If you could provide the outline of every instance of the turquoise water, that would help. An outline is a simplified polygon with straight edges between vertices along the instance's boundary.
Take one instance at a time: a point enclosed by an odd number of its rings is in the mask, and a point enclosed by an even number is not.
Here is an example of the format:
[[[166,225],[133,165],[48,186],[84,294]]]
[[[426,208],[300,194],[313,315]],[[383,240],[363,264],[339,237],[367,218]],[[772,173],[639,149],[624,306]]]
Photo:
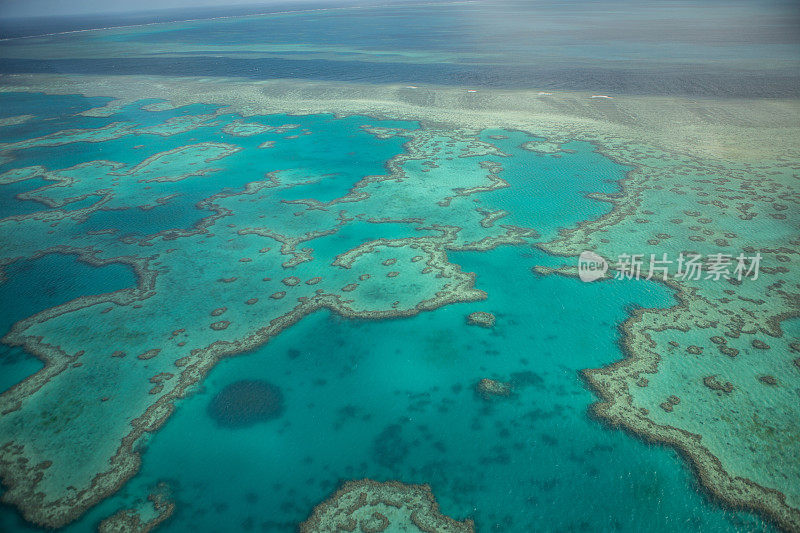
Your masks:
[[[343,480],[366,477],[430,483],[445,514],[475,518],[478,531],[591,530],[659,531],[759,529],[764,526],[746,514],[725,512],[712,506],[696,489],[690,472],[672,450],[648,445],[588,418],[586,407],[595,400],[578,375],[578,370],[610,363],[619,357],[615,324],[626,318],[626,305],[669,306],[674,302],[668,291],[654,284],[613,282],[587,285],[573,279],[534,276],[529,269],[540,262],[540,253],[525,247],[506,247],[488,253],[454,253],[451,259],[479,276],[477,286],[491,295],[484,303],[452,305],[411,319],[379,321],[346,320],[322,311],[308,317],[257,351],[222,362],[206,379],[201,390],[182,403],[169,423],[148,442],[142,472],[116,497],[100,505],[85,521],[102,518],[162,479],[175,484],[178,509],[163,530],[180,532],[234,529],[289,531]],[[206,414],[206,407],[218,390],[240,379],[264,379],[282,389],[287,407],[281,418],[245,429],[220,429]],[[518,382],[515,397],[487,402],[476,395],[472,386],[483,376]],[[465,326],[465,315],[476,310],[492,311],[499,321],[493,330]]]
[[[670,291],[657,284],[631,281],[584,284],[573,278],[534,275],[533,266],[561,263],[527,244],[479,252],[448,252],[450,261],[477,275],[476,287],[489,294],[485,301],[449,305],[411,318],[376,321],[345,319],[326,311],[315,312],[251,353],[223,360],[176,410],[167,423],[144,443],[142,470],[119,491],[65,530],[79,532],[92,530],[100,520],[141,500],[158,481],[167,481],[174,490],[177,512],[161,527],[163,531],[291,530],[343,480],[366,477],[430,483],[444,513],[457,518],[473,517],[480,531],[579,530],[765,530],[764,524],[752,515],[724,510],[701,495],[685,463],[670,449],[650,446],[588,417],[587,408],[595,400],[578,373],[622,358],[617,327],[634,307],[667,307],[676,303]],[[17,150],[2,171],[38,163],[51,172],[98,159],[119,163],[117,170],[130,168],[157,153],[207,141],[224,142],[243,149],[209,164],[217,170],[175,182],[125,182],[107,208],[66,224],[55,237],[38,238],[94,246],[106,253],[145,255],[161,252],[123,243],[118,237],[187,228],[210,213],[196,204],[218,192],[238,190],[274,171],[286,182],[310,181],[298,187],[272,189],[234,204],[237,216],[265,217],[288,235],[335,226],[336,214],[311,210],[295,216],[302,208],[284,201],[312,198],[325,203],[346,194],[362,177],[385,174],[387,161],[400,153],[421,124],[329,115],[248,117],[244,121],[276,127],[296,123],[296,128],[244,137],[224,132],[224,127],[242,118],[205,106],[146,112],[139,101],[104,119],[73,116],[99,102],[63,98],[58,118],[66,127],[99,128],[122,120],[131,129],[118,139]],[[434,202],[450,189],[435,179],[484,177],[479,161],[501,163],[508,188],[476,195],[483,209],[510,211],[505,223],[535,228],[546,241],[560,229],[606,213],[610,206],[584,197],[588,192],[615,192],[628,169],[602,156],[589,143],[567,143],[557,157],[520,148],[522,143],[539,140],[521,132],[483,131],[479,138],[506,153],[437,158],[437,171],[423,175],[419,159],[407,162],[405,180],[372,185],[365,205],[388,217],[398,205],[409,213],[421,212],[432,220],[476,225],[471,198],[453,200],[454,211],[444,211]],[[117,265],[95,268],[66,255],[51,255],[10,265],[0,293],[4,305],[1,327],[78,296],[115,291],[135,283],[130,268]],[[286,408],[280,417],[247,428],[223,429],[207,416],[208,402],[224,387],[242,379],[262,379],[281,388]],[[358,218],[332,234],[307,241],[317,260],[294,271],[301,277],[330,263],[334,256],[370,240],[437,234],[409,223],[374,224]],[[3,352],[2,391],[41,367],[39,362],[14,349]],[[141,131],[175,117],[215,114],[195,128],[165,136]],[[475,393],[474,385],[483,377],[512,382],[514,395],[486,401]],[[466,315],[476,311],[492,312],[498,320],[493,330],[466,325]],[[13,508],[1,508],[0,529],[26,530]],[[363,125],[405,129],[402,135],[381,139],[362,130]],[[186,292],[187,308],[207,305],[204,291]],[[52,133],[49,125],[31,121],[29,137]],[[174,323],[179,306],[161,310],[157,320]],[[83,192],[98,192],[92,180],[72,184]],[[28,238],[18,234],[0,247],[3,252]],[[354,214],[367,207],[344,203],[337,206]],[[27,103],[31,110],[49,99],[40,95]],[[91,236],[88,230],[115,229],[116,234]],[[233,233],[224,248],[238,253]],[[20,189],[42,184],[26,180],[14,185]],[[190,289],[195,272],[189,271],[182,280]],[[90,178],[114,176],[106,167]],[[164,205],[142,210],[170,194]],[[187,240],[191,256],[200,247]]]
[[[47,209],[46,205],[33,201],[25,201],[17,198],[17,194],[28,192],[49,184],[46,180],[39,178],[35,178],[24,181],[0,185],[0,211],[5,216],[24,215]]]
[[[3,269],[8,280],[0,284],[0,301],[5,302],[0,308],[0,334],[5,335],[14,323],[49,308],[66,303],[78,297],[105,293],[135,286],[136,280],[130,268],[119,263],[98,267],[76,260],[76,256],[54,253],[35,259],[15,262]],[[19,348],[0,344],[0,391],[5,391],[42,367],[42,363]]]
[[[509,182],[510,187],[497,190],[483,196],[486,202],[501,207],[511,213],[504,222],[537,229],[543,243],[556,237],[559,229],[570,228],[583,221],[598,218],[608,211],[608,205],[601,202],[579,200],[589,192],[612,194],[619,191],[617,180],[631,168],[622,166],[595,151],[591,144],[583,142],[566,143],[560,147],[562,151],[555,158],[552,154],[534,153],[521,147],[523,143],[531,141],[531,137],[523,132],[509,132],[492,130],[482,132],[481,138],[494,144],[511,157],[503,158],[489,158],[503,165],[502,177]],[[490,139],[491,135],[503,134],[508,139]]]

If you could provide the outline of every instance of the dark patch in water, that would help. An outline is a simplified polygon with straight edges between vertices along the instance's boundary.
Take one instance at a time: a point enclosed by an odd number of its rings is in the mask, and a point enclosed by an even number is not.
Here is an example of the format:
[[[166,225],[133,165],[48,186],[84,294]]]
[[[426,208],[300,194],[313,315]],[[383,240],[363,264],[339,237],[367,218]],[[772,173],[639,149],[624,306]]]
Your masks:
[[[545,380],[537,373],[529,371],[523,371],[523,372],[512,373],[510,381],[514,387],[522,387],[531,385],[540,388],[544,387]]]
[[[558,439],[550,435],[546,434],[541,434],[541,439],[544,444],[554,447],[558,445]]]
[[[241,428],[251,426],[257,423],[280,417],[284,410],[283,395],[278,387],[262,380],[242,380],[230,384],[225,387],[212,399],[207,408],[207,414],[220,426],[231,428]]]
[[[0,61],[0,72],[5,74],[51,72],[71,74],[245,77],[252,79],[263,79],[287,77],[315,80],[344,81],[368,81],[374,83],[404,83],[412,80],[420,84],[431,84],[510,89],[531,88],[558,90],[566,89],[635,95],[705,96],[723,98],[797,98],[800,79],[795,73],[773,69],[764,69],[757,72],[737,68],[717,73],[698,65],[690,74],[686,68],[638,68],[634,69],[579,67],[546,68],[527,65],[493,65],[489,68],[457,63],[423,63],[359,61],[312,59],[189,57],[149,57],[145,58],[127,57],[101,58],[56,58],[50,59],[6,58]]]
[[[373,444],[373,456],[376,463],[389,468],[394,468],[403,463],[410,450],[409,445],[403,440],[402,431],[402,427],[398,424],[394,424],[386,427],[381,433],[377,435]]]

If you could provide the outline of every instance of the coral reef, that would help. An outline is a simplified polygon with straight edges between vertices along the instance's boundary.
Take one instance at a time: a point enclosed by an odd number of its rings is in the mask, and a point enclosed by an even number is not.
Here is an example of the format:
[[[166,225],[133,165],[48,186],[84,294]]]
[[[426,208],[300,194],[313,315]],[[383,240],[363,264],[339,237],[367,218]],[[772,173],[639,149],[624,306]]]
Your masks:
[[[467,316],[467,323],[471,325],[476,325],[487,328],[491,328],[495,326],[496,318],[493,314],[486,312],[478,311],[471,313]]]
[[[226,164],[242,155],[238,146],[222,143],[197,143],[143,155],[140,163],[127,165],[110,161],[90,161],[57,171],[36,167],[0,174],[0,183],[46,176],[48,184],[29,194],[49,208],[39,212],[0,220],[0,235],[10,244],[0,252],[0,267],[24,257],[68,252],[96,265],[118,262],[132,266],[138,279],[137,287],[116,293],[82,298],[17,322],[3,341],[23,347],[47,363],[44,369],[0,396],[0,446],[0,472],[7,487],[2,498],[19,507],[27,520],[54,528],[68,523],[117,489],[139,470],[139,439],[161,427],[176,405],[221,358],[253,349],[312,312],[326,308],[345,317],[375,319],[412,316],[451,303],[480,301],[486,294],[474,287],[475,276],[447,260],[448,250],[487,250],[499,245],[525,242],[536,233],[526,228],[480,224],[483,215],[454,199],[446,208],[422,199],[449,197],[455,188],[476,196],[500,183],[485,172],[500,172],[499,166],[486,164],[487,155],[503,156],[494,147],[465,132],[404,130],[406,149],[385,164],[387,174],[364,177],[342,196],[328,202],[283,200],[275,194],[309,183],[279,170],[235,189],[223,185],[193,206],[202,217],[183,229],[167,227],[149,235],[129,235],[113,229],[84,232],[80,225],[100,210],[154,209],[178,201],[181,181],[228,176]],[[197,128],[222,127],[235,116],[214,114],[195,120],[172,121],[140,133],[133,124],[119,123],[94,130],[68,130],[0,147],[9,158],[27,148],[124,139],[141,147],[140,135],[170,136],[193,125]],[[461,146],[460,164],[473,170],[463,174],[463,184],[429,190],[420,187],[413,163],[422,157],[441,158],[444,137]],[[216,399],[209,408],[230,426],[246,419],[272,416],[257,408],[255,385],[239,400]],[[365,224],[379,232],[403,224],[414,237],[340,238],[333,247],[316,245]],[[40,420],[32,412],[58,412],[74,405],[77,411],[55,424],[30,423],[25,431],[10,430],[21,420]],[[83,398],[75,382],[93,382],[92,398]],[[79,198],[99,200],[72,211],[64,209]],[[277,394],[261,389],[261,400],[275,407]],[[393,188],[420,201],[396,203]],[[55,406],[48,391],[59,391],[69,400]],[[87,466],[79,471],[69,467],[78,456]],[[119,389],[117,375],[124,370],[127,389]],[[80,440],[68,438],[78,427],[86,428]],[[77,444],[88,439],[96,443],[91,451]],[[112,105],[96,113],[116,113]],[[471,223],[469,230],[452,222]]]
[[[407,138],[404,152],[386,163],[384,174],[360,178],[343,196],[333,199],[276,199],[310,178],[276,170],[257,181],[207,197],[195,207],[209,215],[182,228],[165,228],[149,236],[122,236],[123,227],[84,232],[78,226],[94,215],[135,208],[155,210],[176,201],[174,187],[228,176],[242,154],[234,144],[191,144],[144,155],[140,164],[90,160],[59,170],[30,167],[0,174],[0,184],[41,177],[49,183],[27,195],[48,209],[0,220],[0,236],[7,245],[0,254],[0,268],[23,257],[33,257],[58,244],[90,261],[123,261],[137,271],[136,289],[83,298],[19,321],[3,341],[24,348],[46,362],[45,368],[0,396],[0,470],[5,488],[2,500],[17,506],[28,520],[52,527],[64,525],[119,488],[139,469],[138,441],[164,424],[175,406],[221,358],[254,348],[318,309],[328,309],[351,318],[406,317],[453,302],[474,302],[486,296],[475,287],[475,277],[449,262],[447,253],[531,242],[534,230],[499,223],[505,215],[487,199],[507,188],[499,149],[475,136],[482,128],[498,126],[531,132],[543,140],[525,146],[533,157],[569,156],[562,144],[575,138],[592,141],[598,151],[632,168],[618,195],[588,195],[613,207],[608,215],[562,233],[544,249],[569,258],[589,249],[610,260],[622,253],[737,252],[763,255],[760,280],[665,281],[676,292],[676,307],[664,310],[635,310],[621,329],[625,360],[584,374],[602,400],[592,411],[603,420],[683,451],[710,492],[732,505],[758,509],[789,531],[800,528],[797,429],[798,340],[787,325],[797,314],[797,263],[796,133],[796,103],[777,101],[687,103],[673,98],[616,98],[612,111],[578,93],[537,100],[536,113],[520,106],[528,92],[485,92],[463,108],[463,91],[440,89],[428,107],[396,97],[398,89],[275,80],[263,84],[216,80],[77,77],[20,75],[4,80],[9,90],[119,97],[105,106],[81,114],[120,120],[95,129],[74,128],[0,145],[0,160],[11,163],[24,149],[123,141],[142,148],[142,137],[221,127],[237,119],[232,136],[258,121],[247,116],[292,111],[426,120],[420,130],[382,131],[371,118],[364,134],[377,139]],[[170,99],[158,109],[203,102],[228,106],[235,119],[217,113],[143,128],[115,115],[126,105],[146,97]],[[209,307],[225,305],[230,323],[223,331],[208,327]],[[70,424],[44,425],[39,412],[66,413]],[[73,384],[91,382],[96,387],[89,401],[82,402]],[[366,244],[347,231],[367,223],[374,234]],[[540,274],[574,275],[574,266],[537,268]],[[288,270],[299,279],[323,278],[316,284],[283,285]],[[215,294],[211,305],[193,305],[192,291]],[[131,388],[120,396],[116,376],[123,369]],[[270,154],[291,139],[261,142]],[[384,520],[369,514],[366,529],[383,527]],[[287,125],[257,135],[280,135],[299,126]],[[408,229],[413,238],[395,230],[382,234],[380,224]],[[149,378],[171,370],[175,377],[153,384]],[[387,277],[383,262],[393,257],[395,277]],[[87,464],[84,470],[69,468],[76,458]],[[447,155],[443,142],[458,145]],[[726,434],[733,445],[713,438]],[[77,440],[73,427],[87,433]]]
[[[317,533],[337,531],[359,531],[363,533],[390,531],[453,533],[474,532],[474,523],[468,519],[460,522],[441,514],[437,503],[428,485],[413,485],[392,481],[382,483],[367,479],[346,482],[327,500],[315,507],[311,515],[299,528],[302,533]]]
[[[485,400],[490,400],[496,397],[506,397],[511,395],[512,388],[510,384],[488,378],[482,378],[475,386],[475,390],[478,395]]]
[[[789,531],[800,527],[800,485],[790,480],[800,478],[800,447],[787,443],[800,435],[800,413],[796,399],[782,390],[781,383],[800,383],[800,376],[790,371],[793,336],[785,330],[799,314],[796,303],[800,289],[790,265],[795,262],[800,241],[791,225],[797,223],[799,211],[787,208],[798,203],[790,177],[797,172],[787,160],[720,162],[607,139],[599,149],[632,167],[619,195],[594,195],[614,207],[608,215],[563,232],[556,240],[540,246],[549,252],[566,257],[592,250],[609,261],[609,273],[620,272],[623,254],[642,253],[646,262],[650,252],[660,259],[664,253],[673,260],[664,273],[653,278],[675,290],[676,306],[666,309],[638,309],[622,326],[625,359],[607,367],[583,372],[602,399],[592,411],[613,426],[623,426],[647,439],[674,445],[688,458],[707,490],[730,506],[755,508]],[[704,257],[695,276],[680,275],[678,260],[680,254]],[[737,276],[735,268],[752,269],[755,256],[759,256],[759,275]],[[724,259],[728,253],[730,271],[721,270],[713,258]],[[574,271],[538,269],[541,274],[552,272],[574,275]],[[727,435],[724,444],[717,435]],[[768,413],[760,406],[771,405]]]
[[[165,521],[173,514],[175,507],[170,488],[166,483],[160,482],[148,496],[147,500],[137,509],[123,509],[102,521],[98,526],[99,533],[148,533]]]

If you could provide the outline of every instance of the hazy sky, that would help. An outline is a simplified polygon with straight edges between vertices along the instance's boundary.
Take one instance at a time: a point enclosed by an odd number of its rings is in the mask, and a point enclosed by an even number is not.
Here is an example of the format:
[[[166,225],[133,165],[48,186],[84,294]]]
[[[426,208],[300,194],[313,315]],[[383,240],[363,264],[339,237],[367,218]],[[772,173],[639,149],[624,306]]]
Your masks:
[[[279,4],[283,5],[294,4],[300,6],[312,3],[316,4],[323,3],[355,3],[351,0],[343,2],[336,0],[0,0],[0,17],[52,16],[78,14],[91,14],[133,12],[160,9],[194,7],[221,7],[227,5],[239,5],[256,4],[271,5]]]

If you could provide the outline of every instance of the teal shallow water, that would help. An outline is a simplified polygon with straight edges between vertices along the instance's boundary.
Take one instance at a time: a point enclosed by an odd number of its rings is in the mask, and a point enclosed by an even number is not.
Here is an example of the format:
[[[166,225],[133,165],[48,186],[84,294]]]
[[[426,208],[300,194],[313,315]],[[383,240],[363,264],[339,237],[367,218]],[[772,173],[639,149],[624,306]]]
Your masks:
[[[88,531],[104,518],[144,497],[157,481],[168,480],[179,505],[163,531],[218,531],[230,528],[289,532],[343,480],[363,477],[430,483],[444,513],[457,517],[474,517],[480,531],[528,531],[532,529],[707,530],[765,529],[751,514],[726,512],[700,494],[685,464],[669,449],[650,446],[588,418],[587,408],[595,399],[577,372],[621,359],[617,330],[631,306],[667,307],[675,301],[661,285],[642,282],[582,283],[572,278],[535,276],[530,269],[555,260],[526,245],[502,247],[489,252],[449,253],[450,260],[477,275],[476,286],[489,294],[483,302],[452,305],[411,318],[380,321],[346,320],[326,312],[315,312],[252,353],[222,361],[146,445],[141,473],[67,530]],[[240,117],[219,115],[197,129],[165,136],[140,132],[100,143],[72,143],[68,150],[52,147],[20,150],[0,171],[39,163],[52,171],[99,158],[133,166],[152,154],[203,141],[227,142],[245,149],[214,163],[218,172],[158,186],[147,198],[178,193],[164,205],[146,211],[135,207],[144,200],[134,195],[117,199],[127,210],[99,211],[75,227],[75,237],[85,237],[85,231],[112,228],[123,234],[150,235],[166,229],[185,228],[210,213],[196,208],[197,202],[223,190],[239,189],[270,171],[284,171],[293,179],[312,179],[308,185],[270,192],[278,201],[308,198],[325,201],[344,195],[361,177],[385,173],[385,161],[403,152],[404,136],[380,139],[361,130],[364,124],[412,130],[419,124],[327,115],[250,117],[245,121],[274,126],[298,124],[294,130],[243,137],[226,134],[222,128]],[[519,145],[534,138],[518,132],[485,131],[482,138],[503,133],[507,138],[490,141],[507,155],[476,156],[503,165],[502,177],[512,186],[479,196],[483,207],[511,212],[505,223],[534,227],[546,240],[560,229],[605,213],[609,205],[585,198],[586,192],[614,192],[627,169],[601,156],[587,143],[569,143],[559,157],[522,150]],[[6,270],[10,280],[0,286],[4,301],[12,301],[5,324],[78,296],[112,291],[133,284],[132,274],[119,264],[97,269],[63,256],[48,256],[27,267],[19,262]],[[244,429],[222,429],[206,415],[209,402],[222,388],[241,379],[263,379],[281,388],[286,408],[279,418]],[[99,104],[65,99],[59,120],[67,127],[102,127],[118,120],[146,127],[183,115],[209,114],[214,108],[202,105],[166,111],[143,111],[141,101],[108,118],[75,117],[74,112]],[[358,219],[330,235],[308,242],[321,262],[371,239],[420,236],[409,224],[372,224]],[[4,389],[38,368],[36,360],[8,351],[3,381]],[[514,383],[515,395],[488,401],[475,395],[474,384],[486,377]],[[491,330],[466,325],[465,315],[477,310],[495,313],[498,324]],[[0,529],[26,529],[11,508],[0,511]],[[28,124],[30,136],[53,133],[45,122]],[[110,247],[116,236],[97,237]],[[273,148],[257,148],[265,140],[275,141]]]
[[[136,281],[130,268],[119,264],[96,267],[77,260],[74,255],[50,254],[38,259],[15,262],[4,270],[8,280],[0,284],[0,301],[7,303],[0,307],[0,334],[5,335],[15,322],[39,312],[82,296],[101,294],[135,286]],[[18,348],[0,344],[0,391],[4,391],[42,367],[42,363]]]
[[[565,143],[556,155],[532,152],[523,148],[524,143],[538,140],[523,132],[512,132],[496,130],[486,130],[481,133],[481,138],[494,144],[511,157],[491,158],[505,167],[502,175],[509,183],[510,187],[490,192],[483,197],[488,204],[497,205],[510,212],[507,223],[536,228],[543,243],[555,238],[559,229],[572,227],[583,221],[598,218],[609,210],[608,204],[595,201],[580,201],[588,193],[614,193],[620,191],[617,182],[629,169],[598,153],[591,144],[583,142]],[[492,135],[508,137],[492,139]]]
[[[490,294],[485,303],[452,305],[411,319],[379,321],[344,320],[324,311],[308,317],[255,352],[224,361],[207,377],[200,391],[182,403],[171,420],[148,443],[142,471],[122,492],[88,515],[83,525],[102,518],[164,479],[175,485],[178,511],[163,527],[165,531],[215,531],[229,527],[269,531],[290,531],[316,503],[326,498],[341,480],[366,477],[430,483],[444,513],[457,517],[473,516],[480,531],[578,530],[724,531],[764,529],[763,523],[743,513],[730,513],[710,504],[697,490],[690,471],[672,450],[648,445],[587,417],[587,407],[595,398],[578,376],[578,370],[610,363],[620,357],[614,325],[625,318],[628,305],[669,306],[674,302],[668,290],[652,283],[614,282],[587,285],[573,279],[534,276],[529,269],[542,257],[526,247],[506,247],[488,253],[454,253],[451,259],[478,275],[477,286]],[[262,379],[281,387],[287,408],[280,418],[245,429],[221,429],[205,413],[211,398],[226,385],[242,379]],[[486,402],[472,388],[483,376],[516,382],[515,397]],[[492,331],[465,325],[465,315],[478,309],[495,313],[498,324]]]
[[[32,200],[24,201],[17,198],[17,194],[29,192],[50,183],[40,177],[20,182],[0,185],[0,211],[4,216],[27,215],[48,208],[43,204]]]

